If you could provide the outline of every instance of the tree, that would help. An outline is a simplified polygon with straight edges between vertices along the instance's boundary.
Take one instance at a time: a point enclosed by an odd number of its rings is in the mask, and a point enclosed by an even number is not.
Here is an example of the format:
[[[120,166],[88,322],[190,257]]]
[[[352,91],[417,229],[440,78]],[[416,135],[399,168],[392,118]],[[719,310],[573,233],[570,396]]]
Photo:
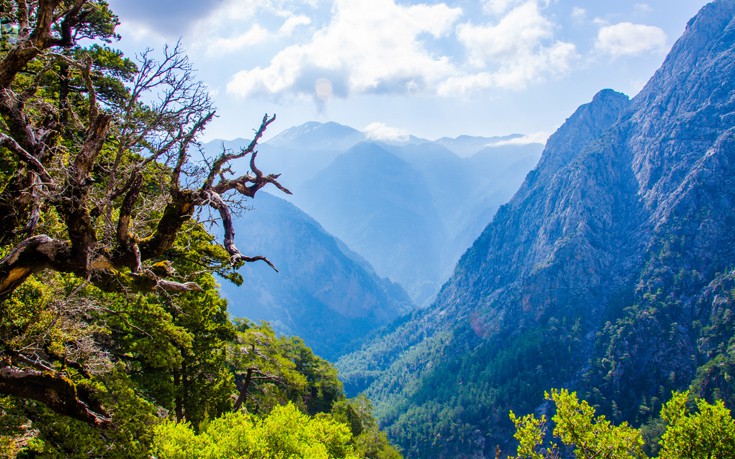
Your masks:
[[[355,452],[358,456],[373,459],[400,459],[402,456],[389,442],[385,433],[381,431],[373,415],[372,405],[365,395],[361,394],[357,398],[340,400],[333,405],[331,413],[335,420],[350,427],[353,438]]]
[[[29,295],[38,312],[22,316],[28,329],[36,329],[31,317],[52,318],[54,308],[67,310],[64,316],[84,330],[83,311],[104,309],[83,291],[92,287],[108,293],[161,292],[168,294],[203,291],[192,276],[183,276],[171,259],[177,239],[211,211],[222,224],[224,237],[221,244],[229,257],[229,266],[202,257],[200,269],[232,275],[231,268],[250,261],[269,260],[260,256],[244,256],[235,245],[231,211],[269,184],[289,193],[272,174],[264,174],[256,165],[257,143],[276,117],[265,115],[248,146],[238,151],[223,150],[216,156],[193,160],[197,138],[216,114],[204,85],[196,80],[190,63],[180,46],[165,49],[160,60],[149,50],[139,55],[137,65],[117,52],[99,44],[114,40],[117,20],[104,0],[3,1],[0,17],[5,29],[18,32],[0,38],[0,292],[1,312],[21,311]],[[83,364],[73,371],[68,364],[49,364],[58,354],[42,348],[30,356],[10,345],[0,348],[0,393],[40,401],[59,413],[97,425],[106,425],[110,418],[89,387],[77,384],[70,375],[88,373]],[[62,288],[72,300],[70,304],[40,296],[51,288],[36,280],[43,278]],[[236,176],[232,162],[243,159],[249,163],[247,172]],[[76,333],[71,325],[64,332]]]
[[[697,458],[722,459],[735,457],[735,421],[732,417],[730,412],[721,401],[711,404],[702,399],[695,399],[696,411],[692,412],[687,406],[688,392],[675,393],[662,409],[661,414],[666,429],[660,441],[661,447],[659,458],[664,459],[693,459]]]
[[[106,11],[104,26],[112,27],[114,20],[103,1],[81,0],[70,2],[48,0],[29,6],[23,1],[15,2],[15,18],[22,33],[0,62],[0,115],[4,122],[0,143],[12,157],[2,198],[8,218],[3,222],[2,235],[14,235],[12,249],[0,262],[0,295],[5,298],[32,274],[47,269],[74,274],[106,290],[161,290],[177,292],[197,289],[196,285],[166,280],[168,276],[152,270],[143,262],[161,258],[172,246],[183,225],[194,217],[198,208],[209,207],[219,213],[224,229],[224,244],[233,264],[264,258],[243,256],[235,245],[228,194],[250,197],[269,183],[283,189],[275,175],[264,175],[255,164],[257,142],[275,118],[265,115],[250,145],[237,152],[227,151],[194,165],[190,159],[190,147],[215,114],[204,85],[194,79],[190,63],[180,48],[166,49],[160,62],[152,58],[150,51],[142,54],[138,71],[129,78],[122,94],[99,101],[98,94],[103,77],[116,74],[90,52],[79,47],[76,41],[83,37],[108,38],[109,34],[87,33],[89,27],[98,25],[97,10]],[[62,221],[65,236],[37,234],[40,210],[54,211]],[[67,68],[65,90],[49,97],[47,89],[62,67]],[[232,160],[250,158],[250,171],[237,177],[227,178]],[[157,96],[156,102],[147,106],[142,100]],[[62,126],[61,119],[74,120]]]
[[[110,330],[110,342],[108,350],[119,360],[125,362],[128,373],[139,387],[144,388],[146,397],[157,405],[174,414],[177,420],[187,420],[196,426],[208,417],[217,416],[232,409],[231,395],[235,389],[233,376],[228,366],[226,350],[235,337],[235,329],[227,313],[227,302],[220,296],[214,277],[206,271],[201,272],[197,261],[205,257],[228,259],[225,250],[216,245],[200,224],[186,231],[186,238],[179,238],[170,253],[178,274],[190,276],[202,289],[182,295],[162,295],[148,294],[126,295],[113,294],[108,296],[117,297],[114,316],[106,319]]]
[[[658,459],[692,459],[697,458],[722,459],[735,457],[735,420],[721,401],[712,404],[703,399],[694,399],[691,404],[697,407],[694,411],[687,408],[689,392],[680,393],[674,392],[670,400],[663,406],[660,414],[664,424],[664,431],[659,441],[660,451]],[[646,458],[641,430],[624,423],[615,426],[602,416],[595,416],[595,410],[587,402],[578,400],[575,393],[564,390],[552,390],[551,394],[546,395],[548,400],[554,403],[556,412],[552,418],[554,424],[553,435],[560,440],[562,446],[572,450],[575,458]],[[510,416],[516,427],[515,437],[519,442],[516,458],[538,459],[559,457],[559,449],[551,442],[544,449],[546,422],[545,417],[538,418],[533,415],[517,416],[511,412]]]
[[[233,407],[235,411],[243,410],[255,413],[268,412],[276,406],[290,401],[302,404],[301,395],[307,385],[306,377],[296,369],[296,363],[284,347],[287,338],[277,336],[268,323],[255,324],[244,319],[238,319],[236,325],[237,332],[236,337],[230,344],[228,351],[228,360],[236,379],[238,395]]]
[[[643,442],[640,430],[633,428],[626,423],[616,426],[602,416],[595,416],[595,409],[584,400],[580,401],[575,393],[562,389],[546,393],[546,399],[554,403],[557,412],[551,418],[554,423],[553,435],[560,440],[562,445],[573,450],[574,457],[581,459],[624,459],[645,458],[642,448]],[[517,458],[541,459],[559,457],[558,445],[551,443],[543,449],[546,424],[546,417],[537,418],[533,415],[517,416],[511,412],[510,416],[516,427],[515,437],[519,442]]]
[[[235,374],[238,387],[238,396],[234,406],[235,411],[243,408],[252,413],[268,412],[276,406],[291,402],[309,414],[328,413],[336,402],[345,398],[342,384],[338,379],[336,367],[318,356],[299,338],[282,336],[278,337],[268,323],[255,324],[246,320],[238,319],[236,327],[238,331],[236,339],[231,345],[229,351],[230,366]]]
[[[234,458],[247,457],[272,458],[301,457],[330,459],[345,458],[357,458],[350,445],[351,435],[347,426],[339,423],[328,417],[310,417],[301,412],[292,403],[275,409],[267,416],[260,418],[239,412],[229,414],[210,422],[202,432],[196,435],[188,424],[163,423],[154,430],[156,434],[153,450],[154,456],[162,459],[215,458]]]

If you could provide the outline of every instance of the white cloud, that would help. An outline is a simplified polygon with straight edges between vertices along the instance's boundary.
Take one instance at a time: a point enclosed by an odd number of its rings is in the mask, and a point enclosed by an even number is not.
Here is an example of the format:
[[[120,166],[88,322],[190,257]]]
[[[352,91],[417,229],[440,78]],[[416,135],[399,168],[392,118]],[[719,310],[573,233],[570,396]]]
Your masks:
[[[652,7],[649,4],[645,3],[638,3],[634,5],[634,7],[635,11],[639,14],[644,14],[644,15],[652,13],[654,11]]]
[[[530,50],[537,46],[542,39],[551,37],[553,33],[553,24],[541,15],[538,6],[535,2],[531,1],[512,10],[496,25],[478,26],[468,23],[459,26],[457,34],[459,39],[466,47],[470,54],[470,63],[479,67],[483,67],[490,61],[509,56],[515,56],[520,52]]]
[[[314,99],[320,108],[330,99],[354,94],[377,93],[409,94],[416,93],[455,96],[488,89],[522,89],[533,83],[567,73],[578,56],[575,45],[555,38],[555,24],[544,15],[547,0],[489,0],[484,3],[485,8],[498,14],[493,23],[458,22],[463,13],[461,9],[450,7],[443,3],[402,5],[395,0],[335,0],[330,16],[323,27],[316,27],[305,17],[288,18],[280,30],[288,29],[287,24],[312,27],[307,39],[290,45],[273,54],[267,63],[244,69],[234,74],[227,83],[227,93],[244,98],[256,95],[275,97],[306,97]],[[436,43],[452,43],[455,48],[451,57],[433,48]],[[248,40],[242,39],[216,45],[221,50],[232,49]],[[331,90],[328,97],[324,95],[325,84],[316,85],[316,81],[329,82]]]
[[[587,16],[587,10],[584,8],[578,7],[574,7],[571,14],[572,18],[576,20],[584,20]]]
[[[545,144],[550,136],[550,132],[538,132],[527,135],[513,138],[505,140],[498,141],[487,145],[487,147],[497,147],[509,145],[525,145],[533,143],[540,143]]]
[[[653,51],[664,51],[666,48],[667,36],[665,32],[658,27],[627,22],[623,22],[616,24],[602,27],[598,33],[596,44],[596,49],[601,52],[615,57],[637,55]]]
[[[231,53],[249,45],[256,45],[266,41],[273,35],[266,29],[256,24],[244,33],[233,37],[214,37],[209,40],[207,48],[208,52],[215,55]]]
[[[391,127],[381,122],[373,122],[366,126],[364,130],[366,137],[371,140],[376,140],[392,142],[403,142],[409,139],[409,134],[407,130],[399,128]]]
[[[286,36],[290,36],[298,26],[306,26],[311,24],[311,20],[309,17],[302,15],[292,16],[288,17],[279,30],[279,35]]]
[[[458,26],[457,37],[468,51],[468,63],[479,71],[451,77],[439,86],[439,93],[448,95],[495,87],[510,89],[524,89],[530,82],[542,81],[546,76],[566,73],[577,56],[575,44],[554,40],[554,25],[542,15],[538,3],[534,1],[527,1],[513,9],[495,25],[476,25],[469,23]]]
[[[512,60],[505,61],[495,72],[478,72],[449,78],[440,84],[437,91],[439,95],[448,96],[461,95],[481,90],[493,88],[516,90],[522,90],[532,83],[544,81],[547,77],[563,75],[571,70],[571,64],[577,57],[576,48],[572,43],[559,42],[534,54],[519,54]]]
[[[328,75],[335,89],[335,95],[345,95],[351,92],[404,92],[411,89],[418,90],[455,72],[447,58],[432,56],[418,39],[422,33],[437,37],[446,35],[461,14],[461,10],[441,4],[433,5],[419,4],[408,6],[397,5],[393,0],[336,0],[335,15],[328,26],[316,32],[309,43],[288,46],[275,55],[267,66],[240,71],[228,82],[227,89],[229,93],[244,97],[259,92],[276,94],[287,91],[304,92],[313,91],[315,80]]]
[[[511,7],[519,3],[519,0],[487,0],[483,1],[483,10],[489,14],[500,15],[504,13]]]
[[[166,40],[161,36],[155,33],[153,29],[148,25],[142,22],[136,22],[131,20],[131,21],[122,22],[115,31],[122,36],[137,42],[152,42],[156,43],[161,42],[162,44]]]
[[[217,55],[230,54],[243,49],[249,46],[253,46],[285,37],[291,36],[296,28],[300,26],[306,26],[311,23],[311,19],[305,16],[291,16],[287,18],[276,32],[272,32],[257,23],[244,33],[229,37],[210,36],[205,40],[198,41],[200,48],[204,42],[207,46],[207,52],[211,55]]]

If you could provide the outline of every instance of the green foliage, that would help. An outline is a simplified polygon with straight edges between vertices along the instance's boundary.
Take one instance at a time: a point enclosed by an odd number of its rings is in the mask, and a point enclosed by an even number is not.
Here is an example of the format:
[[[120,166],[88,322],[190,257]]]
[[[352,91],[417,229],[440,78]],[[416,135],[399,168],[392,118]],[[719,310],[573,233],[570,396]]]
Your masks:
[[[34,431],[32,437],[17,454],[19,458],[31,457],[54,458],[78,458],[101,457],[113,459],[122,459],[134,457],[146,457],[152,440],[152,426],[159,422],[154,405],[137,395],[135,386],[121,368],[116,368],[104,375],[100,384],[104,384],[104,392],[101,396],[108,406],[114,406],[113,417],[114,429],[102,431],[86,423],[63,416],[51,411],[43,405],[32,401],[19,401],[25,414],[31,421],[26,421],[30,431]]]
[[[546,395],[547,399],[553,401],[556,407],[556,413],[552,418],[555,424],[553,434],[560,439],[562,443],[573,447],[576,458],[593,459],[616,459],[641,458],[645,457],[642,449],[643,441],[640,431],[625,423],[615,426],[603,416],[595,416],[595,410],[585,400],[579,401],[575,393],[571,393],[566,390],[554,391]]]
[[[356,458],[350,443],[351,435],[348,427],[326,416],[311,417],[301,412],[292,403],[282,407],[276,407],[268,416],[261,418],[242,413],[231,413],[211,421],[197,435],[188,423],[165,422],[156,427],[152,453],[160,459],[184,459],[207,458],[218,459],[248,457],[271,458],[307,457],[312,458]]]
[[[389,442],[385,433],[381,431],[373,416],[372,405],[364,394],[352,399],[340,400],[333,405],[331,414],[336,421],[349,426],[353,437],[353,445],[357,456],[372,459],[394,459],[402,457],[398,452]]]
[[[731,416],[730,412],[721,401],[711,404],[702,399],[695,400],[696,408],[694,413],[687,408],[688,393],[675,393],[662,409],[661,416],[666,424],[666,429],[661,439],[660,459],[693,459],[697,458],[722,459],[735,457],[735,421]]]
[[[515,459],[544,459],[544,454],[540,451],[545,434],[544,430],[546,423],[545,415],[538,418],[531,414],[520,417],[517,416],[510,410],[510,418],[514,425],[516,430],[513,437],[518,441],[517,455]]]
[[[579,320],[563,318],[550,318],[545,322],[523,332],[483,339],[469,322],[451,332],[439,332],[417,344],[411,346],[425,331],[420,328],[412,330],[400,326],[382,342],[372,343],[365,353],[352,355],[338,363],[341,372],[353,381],[352,387],[361,387],[359,380],[372,378],[372,369],[361,361],[384,359],[389,350],[401,357],[398,363],[387,368],[365,394],[376,403],[376,416],[385,427],[389,438],[396,443],[408,457],[428,457],[442,453],[448,457],[466,455],[483,447],[485,456],[493,456],[496,445],[506,446],[512,433],[513,425],[507,417],[508,408],[518,412],[528,411],[543,403],[543,391],[575,377],[575,368],[568,362],[575,362],[582,368],[583,339]]]
[[[276,406],[290,401],[308,413],[313,414],[329,412],[336,401],[344,399],[344,392],[336,370],[331,364],[317,356],[304,343],[300,338],[290,337],[277,337],[268,323],[257,324],[241,319],[237,325],[238,331],[236,341],[230,346],[229,361],[240,387],[245,383],[249,371],[252,381],[257,381],[257,385],[252,383],[247,389],[245,406],[249,412],[256,413],[268,412]]]
[[[735,420],[721,401],[711,404],[702,398],[692,401],[697,410],[688,409],[688,392],[679,393],[674,392],[670,400],[662,407],[660,415],[663,423],[663,433],[658,441],[659,453],[656,457],[660,459],[692,459],[697,458],[720,459],[735,457]],[[580,401],[575,393],[564,390],[552,390],[551,394],[546,394],[547,399],[554,403],[556,411],[551,419],[554,423],[553,436],[560,440],[561,449],[569,448],[576,459],[608,459],[648,458],[643,449],[644,443],[642,431],[625,423],[614,425],[602,415],[596,415],[595,410],[585,400]],[[515,439],[519,442],[516,459],[540,459],[558,457],[560,449],[551,442],[544,448],[546,433],[546,420],[544,416],[538,418],[531,414],[520,417],[511,412],[510,417],[516,427]]]

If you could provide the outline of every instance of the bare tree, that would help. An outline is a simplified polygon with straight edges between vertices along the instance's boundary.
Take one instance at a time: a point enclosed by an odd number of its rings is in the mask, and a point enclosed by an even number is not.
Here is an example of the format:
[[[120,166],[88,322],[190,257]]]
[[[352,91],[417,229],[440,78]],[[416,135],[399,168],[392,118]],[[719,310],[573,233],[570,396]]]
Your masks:
[[[30,32],[22,34],[0,62],[0,115],[4,124],[0,137],[0,144],[15,155],[19,165],[13,187],[17,197],[13,234],[27,236],[17,241],[12,249],[0,262],[0,298],[7,296],[31,274],[47,269],[75,274],[106,290],[120,289],[186,291],[198,286],[168,280],[146,268],[144,262],[164,256],[184,224],[195,216],[197,209],[206,205],[218,211],[224,228],[224,245],[235,264],[265,258],[244,256],[235,245],[231,213],[226,196],[234,193],[250,198],[269,183],[288,193],[277,181],[278,175],[265,174],[256,166],[257,144],[275,117],[264,116],[249,145],[237,152],[223,150],[216,158],[193,165],[189,154],[198,136],[215,115],[205,87],[194,79],[191,65],[179,46],[165,50],[163,60],[155,61],[148,50],[141,57],[141,64],[123,105],[101,110],[92,78],[92,61],[90,57],[70,58],[53,50],[73,46],[74,26],[79,27],[91,1],[78,1],[70,8],[60,10],[61,1],[42,1],[31,7],[18,1],[18,22]],[[67,127],[59,126],[60,110],[36,94],[47,76],[59,64],[75,67],[86,87],[86,105],[80,108],[65,104],[81,135],[63,146],[57,141]],[[39,209],[49,205],[63,218],[67,238],[35,233]],[[13,87],[18,75],[35,60],[44,63],[32,82],[19,93]],[[249,161],[249,172],[232,177],[230,163],[245,158]],[[144,192],[145,174],[152,174],[158,183],[154,192]],[[113,147],[113,160],[99,158],[102,150]],[[164,208],[145,208],[155,198]],[[155,98],[150,105],[141,100],[146,96]],[[65,33],[56,38],[55,29]],[[34,113],[43,108],[43,117]],[[103,176],[104,186],[97,182]]]
[[[3,1],[2,21],[17,27],[17,36],[2,38],[0,53],[0,156],[11,164],[0,192],[0,245],[5,255],[0,260],[0,302],[10,297],[31,275],[45,271],[67,272],[106,291],[153,291],[182,292],[200,289],[197,284],[177,277],[172,270],[153,268],[166,265],[166,255],[185,225],[196,220],[200,209],[211,208],[221,221],[224,232],[223,244],[233,266],[267,258],[243,255],[236,246],[231,204],[253,196],[268,184],[290,194],[278,181],[278,175],[265,174],[256,166],[257,144],[276,117],[264,115],[249,144],[237,152],[224,149],[215,157],[193,161],[197,138],[215,115],[206,87],[195,79],[193,68],[179,45],[165,49],[160,60],[149,50],[139,55],[137,69],[123,71],[126,64],[120,55],[102,48],[79,48],[80,38],[113,39],[116,20],[102,0]],[[9,359],[0,365],[0,392],[38,399],[59,412],[94,423],[104,423],[108,420],[94,400],[62,376],[31,365],[21,367]],[[123,63],[116,70],[96,58],[95,52],[116,56]],[[43,213],[58,215],[59,227],[53,229],[40,224]],[[235,175],[232,163],[239,160],[247,164],[247,172]],[[115,83],[110,96],[106,83]]]

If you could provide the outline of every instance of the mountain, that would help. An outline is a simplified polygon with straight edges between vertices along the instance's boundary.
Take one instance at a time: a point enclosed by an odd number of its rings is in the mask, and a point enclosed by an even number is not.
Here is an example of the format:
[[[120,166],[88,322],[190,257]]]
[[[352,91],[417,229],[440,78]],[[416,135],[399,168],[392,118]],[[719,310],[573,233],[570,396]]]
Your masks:
[[[471,156],[462,158],[437,142],[425,142],[417,145],[396,146],[386,145],[386,149],[411,165],[429,186],[429,195],[437,211],[446,235],[439,248],[439,270],[435,275],[436,290],[452,273],[460,257],[490,222],[498,208],[509,200],[522,183],[526,175],[537,163],[543,148],[543,144],[511,145],[495,147],[486,144]]]
[[[365,134],[350,127],[334,123],[310,122],[287,129],[259,146],[258,166],[264,171],[281,173],[280,181],[295,194],[284,198],[297,205],[372,264],[379,275],[396,281],[408,291],[413,302],[424,306],[432,300],[443,282],[450,276],[460,256],[490,221],[500,205],[508,201],[538,160],[543,144],[513,145],[500,142],[520,136],[444,138],[434,142],[411,136],[402,141],[368,141]],[[202,146],[211,157],[222,148],[239,149],[248,145],[248,140],[236,139],[229,141],[212,141]],[[376,199],[366,195],[367,190],[374,190]],[[461,157],[454,151],[460,151],[469,157]]]
[[[451,273],[459,257],[492,218],[498,207],[509,199],[538,159],[542,146],[538,144],[500,148],[494,156],[484,151],[477,157],[461,158],[436,142],[416,140],[404,143],[364,142],[337,156],[332,163],[296,189],[292,201],[322,224],[328,231],[341,239],[352,249],[367,259],[381,276],[388,277],[402,285],[415,303],[420,305],[428,303]]]
[[[460,256],[492,218],[498,207],[509,199],[537,160],[541,145],[501,148],[494,155],[486,153],[463,159],[437,143],[426,141],[411,143],[362,142],[341,155],[296,191],[293,202],[321,223],[326,229],[368,260],[379,275],[390,278],[404,287],[416,304],[427,305],[450,274]]]
[[[510,202],[502,207],[464,256],[433,304],[390,325],[361,348],[337,362],[347,388],[354,393],[365,391],[393,441],[399,444],[408,458],[494,457],[496,444],[507,450],[512,428],[507,413],[546,412],[542,392],[556,386],[576,389],[611,419],[643,423],[656,413],[672,391],[690,388],[700,396],[724,398],[729,407],[735,406],[735,354],[733,350],[735,293],[735,156],[735,0],[719,0],[705,6],[689,24],[660,69],[633,100],[611,90],[600,91],[590,103],[579,108],[549,140],[539,162]]]
[[[259,153],[257,163],[261,170],[281,174],[280,182],[285,186],[293,191],[297,190],[300,186],[330,164],[340,154],[356,144],[366,139],[365,134],[350,127],[333,122],[321,123],[312,121],[284,130],[267,141],[260,144],[257,149]],[[217,154],[222,147],[235,150],[245,147],[249,144],[250,140],[242,139],[232,140],[214,140],[206,143],[202,146],[204,151],[211,155]],[[242,173],[247,170],[236,171]]]
[[[273,147],[307,150],[320,150],[343,151],[366,139],[365,134],[353,128],[333,122],[322,123],[311,121],[298,126],[287,129],[267,141],[266,144]]]
[[[249,264],[240,269],[245,281],[240,287],[228,282],[223,283],[222,292],[228,300],[230,314],[235,317],[246,317],[254,321],[267,320],[280,333],[300,336],[319,355],[327,359],[334,360],[367,334],[412,309],[410,299],[400,287],[376,275],[367,263],[322,229],[319,224],[287,201],[262,192],[253,203],[253,208],[236,220],[236,241],[242,253],[267,255],[280,272],[276,272],[264,263]]]
[[[388,277],[402,285],[412,298],[424,298],[433,294],[437,283],[436,274],[439,270],[439,254],[442,241],[446,239],[439,215],[431,200],[429,186],[409,164],[373,142],[365,142],[357,145],[338,157],[326,168],[305,184],[294,197],[294,202],[323,225],[326,230],[340,238],[353,250],[365,257],[380,275]]]

